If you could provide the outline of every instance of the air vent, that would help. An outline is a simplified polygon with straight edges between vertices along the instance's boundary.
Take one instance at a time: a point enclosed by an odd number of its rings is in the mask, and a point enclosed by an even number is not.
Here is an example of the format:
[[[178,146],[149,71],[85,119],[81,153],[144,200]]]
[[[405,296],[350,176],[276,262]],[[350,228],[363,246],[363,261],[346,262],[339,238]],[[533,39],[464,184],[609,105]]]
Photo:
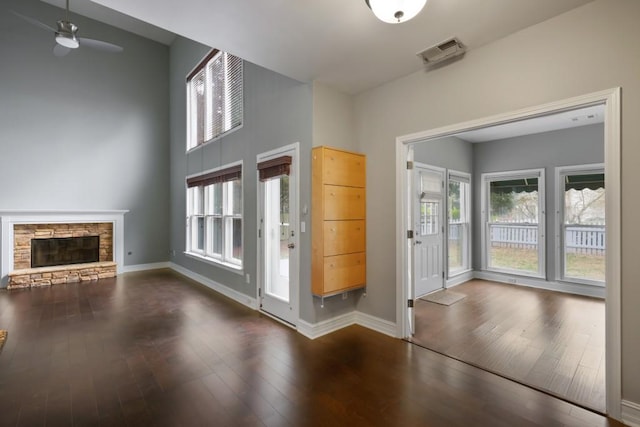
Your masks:
[[[463,54],[466,50],[465,46],[455,37],[428,48],[418,53],[417,56],[421,57],[426,65],[432,65],[446,60]]]

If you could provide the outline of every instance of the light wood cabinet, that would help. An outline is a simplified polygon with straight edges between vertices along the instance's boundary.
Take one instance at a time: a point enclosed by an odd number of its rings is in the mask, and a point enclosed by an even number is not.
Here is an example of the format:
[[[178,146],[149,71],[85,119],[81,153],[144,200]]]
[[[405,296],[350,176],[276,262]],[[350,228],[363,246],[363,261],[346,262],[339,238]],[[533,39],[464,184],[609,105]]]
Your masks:
[[[364,155],[328,147],[323,146],[312,149],[312,294],[322,297],[364,287],[366,282],[366,159]]]

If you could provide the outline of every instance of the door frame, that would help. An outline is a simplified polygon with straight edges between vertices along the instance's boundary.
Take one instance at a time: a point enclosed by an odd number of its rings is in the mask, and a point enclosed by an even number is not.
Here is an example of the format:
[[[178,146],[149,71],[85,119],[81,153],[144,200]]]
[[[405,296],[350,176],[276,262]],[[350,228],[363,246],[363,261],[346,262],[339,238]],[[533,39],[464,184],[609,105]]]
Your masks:
[[[616,419],[621,419],[622,408],[621,369],[621,169],[621,88],[617,87],[610,89],[474,120],[397,137],[396,143],[396,238],[396,333],[399,338],[407,338],[411,332],[407,299],[411,282],[410,265],[411,251],[411,239],[406,238],[410,223],[408,215],[412,205],[409,195],[406,168],[407,160],[412,160],[410,145],[453,135],[465,131],[475,130],[488,127],[571,110],[592,105],[605,105],[604,129],[605,179],[608,185],[606,204],[606,296],[605,303],[606,413]]]
[[[415,187],[417,170],[420,169],[440,174],[442,179],[441,206],[439,213],[439,226],[441,227],[440,238],[440,245],[441,249],[440,260],[440,267],[442,272],[446,274],[446,267],[447,263],[445,262],[448,251],[446,235],[446,223],[448,204],[446,187],[447,185],[447,169],[415,161],[414,159],[413,166],[413,183]],[[414,242],[416,234],[415,226],[416,222],[416,208],[415,203],[418,201],[414,198],[412,202],[413,204],[410,212],[411,218],[411,228],[414,233]],[[446,288],[446,279],[444,275],[441,278],[441,287],[433,292]],[[416,277],[414,277],[413,284],[413,293],[412,299],[416,298]],[[415,243],[412,247],[412,261],[415,262]],[[416,187],[411,193],[416,194]],[[412,268],[416,269],[414,263]]]
[[[290,202],[290,212],[295,212],[295,228],[296,232],[292,242],[295,244],[296,255],[294,259],[292,273],[290,276],[290,285],[295,282],[296,286],[290,291],[290,303],[293,309],[292,319],[296,319],[294,325],[272,314],[261,309],[264,286],[264,240],[257,234],[256,268],[256,291],[258,310],[263,313],[286,325],[295,327],[299,324],[300,273],[300,211],[299,207],[300,203],[300,142],[295,143],[280,147],[257,155],[256,158],[256,164],[268,159],[278,157],[293,150],[292,166],[290,174],[295,183],[293,191],[294,197],[293,203]],[[257,197],[256,212],[256,227],[257,233],[262,229],[260,223],[263,207],[261,203],[263,197],[261,185],[258,174],[256,177],[256,193]]]

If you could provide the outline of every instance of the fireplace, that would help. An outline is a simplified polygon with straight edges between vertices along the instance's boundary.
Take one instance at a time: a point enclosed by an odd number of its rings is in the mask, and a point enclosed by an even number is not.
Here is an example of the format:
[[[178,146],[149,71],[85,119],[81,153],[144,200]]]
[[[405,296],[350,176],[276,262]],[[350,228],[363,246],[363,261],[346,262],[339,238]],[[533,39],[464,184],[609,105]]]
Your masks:
[[[0,288],[6,287],[10,289],[25,288],[91,281],[114,277],[121,272],[124,261],[124,210],[60,211],[30,210],[26,211],[12,210],[0,211]],[[58,254],[60,247],[64,248],[65,255]]]
[[[84,236],[82,237],[50,238],[42,239],[31,239],[31,268],[99,262],[99,248],[100,236]]]

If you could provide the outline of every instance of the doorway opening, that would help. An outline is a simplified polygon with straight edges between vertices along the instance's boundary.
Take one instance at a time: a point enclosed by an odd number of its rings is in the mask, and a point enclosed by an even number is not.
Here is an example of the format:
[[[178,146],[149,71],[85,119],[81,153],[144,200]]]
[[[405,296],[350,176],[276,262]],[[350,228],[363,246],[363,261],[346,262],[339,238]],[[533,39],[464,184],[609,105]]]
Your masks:
[[[415,247],[413,239],[408,239],[407,231],[413,226],[413,206],[409,190],[414,175],[405,166],[407,161],[414,162],[418,160],[415,156],[413,145],[419,142],[430,141],[472,131],[493,131],[499,126],[517,125],[529,120],[594,106],[602,106],[604,117],[604,173],[606,177],[607,191],[605,204],[606,216],[606,286],[598,291],[605,297],[605,349],[606,397],[605,412],[615,418],[620,418],[621,387],[620,370],[620,136],[620,116],[619,112],[620,88],[496,116],[397,138],[396,154],[398,199],[397,245],[400,249],[397,256],[398,292],[398,335],[404,338],[410,338],[414,331],[415,323],[413,306],[415,273]],[[544,260],[538,260],[536,274],[505,276],[515,278],[513,282],[533,286],[540,284],[545,273]],[[476,259],[472,273],[473,278],[491,279],[497,275],[488,267],[484,258],[479,266]],[[531,241],[530,245],[554,247],[561,244],[560,231],[554,239],[553,233],[542,231],[541,239],[547,237],[546,241]],[[474,256],[480,253],[479,249],[488,241],[485,235],[482,239],[473,239]],[[474,219],[473,224],[483,234],[489,221]],[[481,197],[476,196],[473,202],[474,209],[480,210]],[[574,283],[566,283],[564,290],[570,292],[576,289]],[[475,176],[476,182],[481,177]]]

